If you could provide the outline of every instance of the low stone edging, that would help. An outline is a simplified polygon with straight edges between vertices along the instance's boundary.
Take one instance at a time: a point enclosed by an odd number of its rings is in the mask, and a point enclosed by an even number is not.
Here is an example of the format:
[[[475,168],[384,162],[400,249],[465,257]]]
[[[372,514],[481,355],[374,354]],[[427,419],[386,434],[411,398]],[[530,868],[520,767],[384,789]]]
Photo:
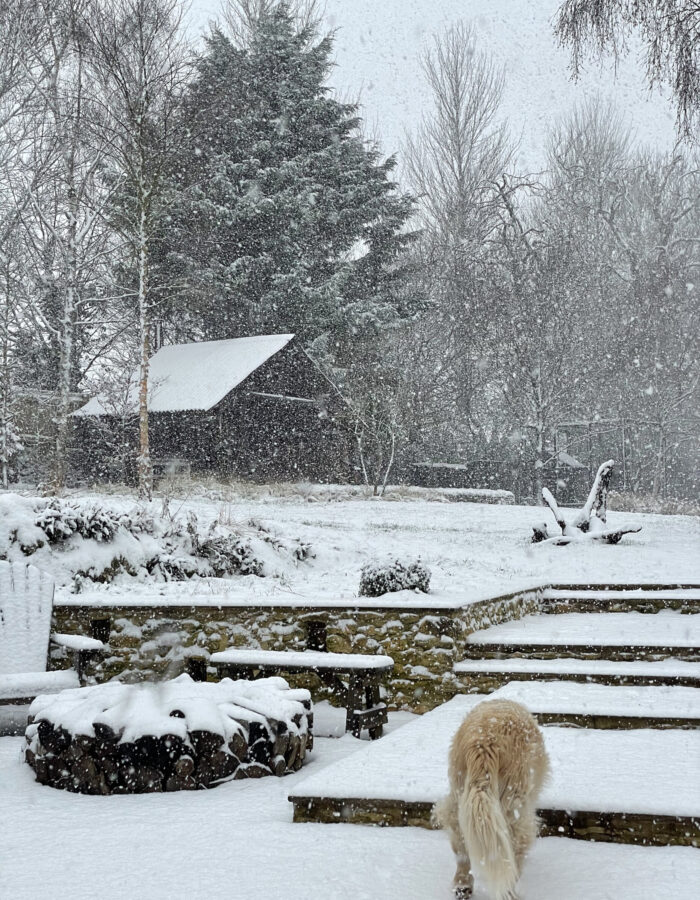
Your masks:
[[[546,809],[539,809],[538,814],[542,823],[540,836],[566,837],[583,840],[652,846],[700,846],[700,818],[688,816],[666,816],[653,814],[610,813]],[[324,798],[295,796],[290,798],[294,805],[293,821],[307,823],[341,823],[389,826],[397,827],[410,826],[433,828],[431,821],[432,803],[424,802]]]

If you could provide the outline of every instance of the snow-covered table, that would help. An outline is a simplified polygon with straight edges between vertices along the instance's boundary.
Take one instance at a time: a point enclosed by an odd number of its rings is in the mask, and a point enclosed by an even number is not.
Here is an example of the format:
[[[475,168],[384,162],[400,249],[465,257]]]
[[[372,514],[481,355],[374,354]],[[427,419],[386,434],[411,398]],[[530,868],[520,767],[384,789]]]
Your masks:
[[[543,731],[553,773],[541,797],[540,810],[548,834],[632,843],[700,845],[700,732],[675,730],[660,731],[644,729],[621,731],[545,727]],[[289,799],[294,805],[294,821],[365,822],[400,825],[411,824],[428,826],[431,807],[447,790],[447,758],[450,741],[467,712],[485,697],[462,695],[395,731],[380,741],[298,783]]]

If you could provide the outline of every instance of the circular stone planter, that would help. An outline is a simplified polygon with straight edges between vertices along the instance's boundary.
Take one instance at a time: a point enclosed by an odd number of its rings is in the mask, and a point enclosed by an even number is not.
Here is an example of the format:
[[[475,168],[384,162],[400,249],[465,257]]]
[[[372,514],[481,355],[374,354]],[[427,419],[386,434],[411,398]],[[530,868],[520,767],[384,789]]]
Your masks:
[[[84,794],[124,794],[209,788],[227,780],[285,774],[302,767],[306,751],[311,749],[313,716],[310,695],[306,690],[291,690],[284,679],[277,677],[251,681],[224,679],[217,683],[195,682],[186,674],[169,682],[143,684],[110,683],[36,697],[29,710],[25,756],[40,783]]]

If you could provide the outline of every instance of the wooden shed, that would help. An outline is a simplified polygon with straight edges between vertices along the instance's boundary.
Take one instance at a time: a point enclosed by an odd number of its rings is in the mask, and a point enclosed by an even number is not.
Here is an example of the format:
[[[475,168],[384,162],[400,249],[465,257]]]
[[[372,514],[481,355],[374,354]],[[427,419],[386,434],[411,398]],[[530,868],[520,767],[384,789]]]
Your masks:
[[[178,470],[263,480],[336,480],[348,474],[346,442],[333,414],[341,401],[328,380],[290,334],[234,338],[226,340],[163,346],[151,359],[149,377],[149,414],[151,453],[156,474]],[[105,395],[96,396],[75,412],[77,435],[73,460],[78,475],[91,480],[132,478],[137,440],[137,375],[133,375],[122,406]]]

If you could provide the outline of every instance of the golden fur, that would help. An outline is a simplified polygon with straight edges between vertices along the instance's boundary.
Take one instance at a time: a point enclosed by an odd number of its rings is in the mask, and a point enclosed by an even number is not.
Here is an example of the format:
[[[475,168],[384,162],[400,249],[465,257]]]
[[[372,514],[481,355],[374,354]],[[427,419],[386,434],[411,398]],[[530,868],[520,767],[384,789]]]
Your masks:
[[[486,883],[494,900],[515,900],[514,890],[520,875],[525,855],[537,835],[538,825],[536,814],[537,798],[548,772],[549,764],[541,733],[534,718],[526,708],[512,701],[495,699],[480,703],[468,714],[453,739],[449,755],[449,775],[450,793],[435,807],[434,820],[448,831],[457,864],[454,886],[456,896],[463,899],[471,896],[474,872]]]

